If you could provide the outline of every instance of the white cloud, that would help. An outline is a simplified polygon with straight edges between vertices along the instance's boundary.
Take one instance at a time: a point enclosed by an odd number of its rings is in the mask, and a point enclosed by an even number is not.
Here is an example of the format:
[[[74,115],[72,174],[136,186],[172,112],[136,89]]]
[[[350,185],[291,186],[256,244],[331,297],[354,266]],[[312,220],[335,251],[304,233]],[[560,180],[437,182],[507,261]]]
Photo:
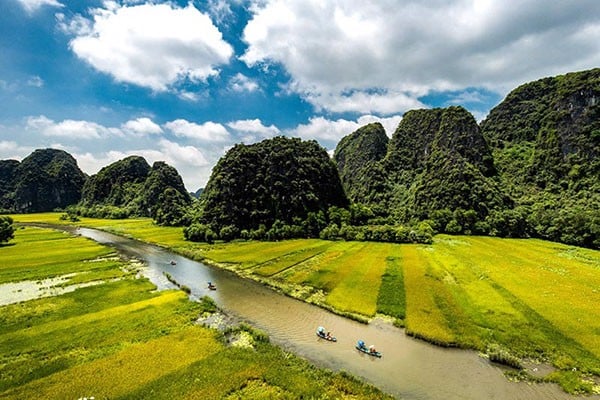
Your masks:
[[[259,86],[257,82],[251,79],[240,73],[238,73],[233,77],[232,77],[229,83],[230,89],[235,92],[245,92],[243,91],[252,92],[258,90]]]
[[[64,137],[74,139],[98,139],[113,135],[120,135],[123,133],[117,128],[108,128],[96,123],[87,121],[67,119],[60,122],[56,122],[50,119],[43,115],[36,117],[28,117],[26,121],[26,130],[37,132],[45,136]]]
[[[18,0],[20,4],[24,7],[27,12],[32,13],[36,11],[43,6],[64,7],[63,4],[55,0]]]
[[[182,119],[178,119],[173,121],[168,122],[163,126],[177,136],[191,138],[208,142],[226,142],[231,140],[229,133],[223,125],[209,121],[202,124],[199,124]]]
[[[365,115],[360,117],[357,121],[359,128],[366,125],[370,123],[377,122],[381,123],[385,130],[388,137],[391,137],[397,128],[403,117],[399,115],[395,115],[387,118],[374,116],[375,115]]]
[[[358,91],[350,94],[340,93],[310,93],[306,95],[306,99],[318,109],[323,109],[334,112],[354,112],[359,113],[370,112],[376,112],[384,114],[392,114],[401,111],[419,108],[426,108],[426,106],[415,98],[400,92],[392,93],[373,93],[369,91]]]
[[[330,120],[323,117],[316,117],[310,118],[308,124],[301,124],[294,128],[285,132],[291,136],[297,136],[306,140],[313,139],[319,142],[328,149],[334,149],[342,138],[352,133],[363,126],[373,122],[379,122],[383,125],[387,135],[391,137],[397,126],[402,118],[401,116],[395,116],[384,118],[371,115],[364,115],[354,121],[344,119]]]
[[[178,93],[178,97],[183,100],[187,101],[196,102],[201,98],[201,95],[197,93],[193,92],[185,91],[181,91]]]
[[[44,82],[42,78],[38,76],[33,76],[27,81],[27,85],[30,86],[40,88],[44,86]]]
[[[34,151],[34,148],[29,146],[23,146],[14,141],[6,140],[0,140],[0,159],[4,160],[11,159],[19,160],[20,161]]]
[[[203,153],[198,148],[191,146],[182,146],[177,143],[169,141],[165,139],[161,139],[157,144],[157,149],[147,148],[133,149],[124,151],[120,150],[112,150],[105,152],[99,152],[95,153],[89,152],[72,153],[78,162],[78,164],[83,171],[91,175],[96,173],[102,168],[110,164],[132,155],[137,155],[145,158],[150,165],[157,161],[163,161],[177,169],[177,170],[182,177],[186,186],[190,191],[194,191],[205,185],[209,178],[212,166]]]
[[[272,137],[281,133],[281,132],[275,125],[266,126],[258,119],[239,120],[227,123],[227,126],[241,134],[241,140],[245,143],[250,143],[258,140]]]
[[[208,12],[217,22],[222,23],[226,20],[234,15],[230,4],[230,0],[208,0],[207,2]]]
[[[130,120],[123,124],[121,127],[123,131],[137,135],[147,135],[160,134],[162,133],[162,129],[159,125],[155,123],[150,119],[146,117],[142,117],[134,120]]]
[[[291,76],[290,88],[319,108],[337,112],[347,111],[386,114],[400,113],[418,105],[417,98],[433,91],[459,90],[468,87],[482,87],[503,93],[520,84],[540,77],[600,66],[600,1],[584,0],[573,2],[549,2],[542,0],[522,0],[518,6],[510,2],[456,0],[452,1],[417,1],[413,0],[368,2],[353,0],[255,0],[251,9],[254,15],[244,30],[243,40],[249,45],[242,58],[250,67],[273,63],[281,64]]]
[[[64,21],[64,16],[59,19],[59,25],[66,31],[74,32],[77,36],[71,40],[70,45],[75,54],[98,70],[111,75],[118,81],[130,83],[149,88],[155,91],[166,91],[181,81],[201,82],[218,73],[217,66],[228,63],[233,53],[232,47],[223,40],[221,32],[214,25],[208,15],[202,13],[194,7],[191,1],[186,8],[180,8],[170,3],[161,4],[121,5],[114,2],[104,2],[105,8],[92,9],[93,21],[84,22],[80,16],[69,22]]]

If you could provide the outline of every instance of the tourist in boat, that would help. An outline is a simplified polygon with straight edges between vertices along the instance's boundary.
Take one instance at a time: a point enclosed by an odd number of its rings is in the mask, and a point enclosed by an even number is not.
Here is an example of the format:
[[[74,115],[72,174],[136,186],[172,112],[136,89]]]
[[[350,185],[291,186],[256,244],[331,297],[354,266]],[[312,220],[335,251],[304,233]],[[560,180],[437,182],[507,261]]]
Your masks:
[[[364,341],[363,340],[359,340],[357,343],[357,347],[359,347],[361,349],[366,349],[366,346]]]
[[[374,345],[370,345],[369,348],[369,352],[372,354],[376,353],[376,350]]]
[[[325,328],[321,326],[319,326],[317,330],[318,335],[322,337],[326,337],[325,330]]]
[[[331,333],[329,330],[326,334],[326,339],[332,340],[330,339],[332,339]]]

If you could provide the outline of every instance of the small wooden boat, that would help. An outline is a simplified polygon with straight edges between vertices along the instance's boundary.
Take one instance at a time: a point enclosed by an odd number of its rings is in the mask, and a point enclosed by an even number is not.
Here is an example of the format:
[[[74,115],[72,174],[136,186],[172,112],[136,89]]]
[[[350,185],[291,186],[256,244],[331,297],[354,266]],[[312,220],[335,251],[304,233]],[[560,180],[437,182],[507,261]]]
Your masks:
[[[318,331],[317,330],[316,334],[319,338],[330,341],[335,342],[337,342],[337,338],[332,336],[328,336],[325,334]]]
[[[217,287],[213,284],[210,282],[208,282],[208,289],[211,290],[217,290]]]
[[[365,347],[362,347],[358,345],[355,345],[356,349],[364,353],[381,359],[382,355],[380,352],[376,351],[373,352],[369,349]]]
[[[177,264],[175,260],[171,260],[170,262],[171,263],[169,264],[173,266]]]

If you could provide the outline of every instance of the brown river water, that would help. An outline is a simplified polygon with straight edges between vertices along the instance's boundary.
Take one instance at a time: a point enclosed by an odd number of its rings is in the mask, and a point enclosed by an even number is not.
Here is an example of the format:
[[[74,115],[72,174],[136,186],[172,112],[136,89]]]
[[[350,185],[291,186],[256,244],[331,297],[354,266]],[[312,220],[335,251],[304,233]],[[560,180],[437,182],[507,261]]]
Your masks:
[[[555,399],[600,399],[600,396],[582,397],[569,396],[554,384],[530,384],[523,382],[510,382],[503,374],[503,368],[490,362],[473,351],[443,348],[406,336],[403,330],[381,320],[376,320],[369,324],[362,324],[281,294],[253,281],[239,277],[231,272],[208,266],[172,253],[164,249],[97,230],[80,228],[76,233],[113,247],[125,256],[139,258],[146,263],[143,273],[161,289],[174,288],[162,272],[168,272],[177,282],[190,288],[192,299],[209,295],[223,311],[266,332],[273,343],[310,361],[317,365],[358,376],[397,398],[408,399],[512,399],[516,400]],[[358,352],[354,347],[358,339],[377,346],[384,356],[380,359]],[[326,327],[339,340],[335,343],[319,339],[315,333],[318,325]],[[207,290],[208,280],[218,286],[216,291]],[[170,260],[176,261],[176,265],[171,265]]]

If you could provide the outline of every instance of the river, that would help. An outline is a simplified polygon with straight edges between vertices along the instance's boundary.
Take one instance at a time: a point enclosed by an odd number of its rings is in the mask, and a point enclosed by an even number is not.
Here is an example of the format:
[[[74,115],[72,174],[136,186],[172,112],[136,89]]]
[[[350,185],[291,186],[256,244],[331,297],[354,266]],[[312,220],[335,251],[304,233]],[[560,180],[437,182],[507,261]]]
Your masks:
[[[376,320],[368,325],[359,323],[278,293],[256,282],[239,277],[228,271],[204,265],[155,246],[93,229],[79,228],[76,233],[115,248],[124,255],[140,259],[147,264],[144,273],[159,289],[174,288],[162,272],[167,272],[179,283],[190,288],[192,299],[209,295],[222,310],[268,333],[272,342],[321,366],[338,371],[343,370],[362,378],[395,397],[406,399],[508,399],[521,400],[576,399],[552,384],[534,384],[509,382],[503,375],[503,368],[488,361],[473,351],[443,348],[406,336],[402,330],[386,322]],[[379,359],[359,352],[353,347],[358,339],[362,339],[368,344],[376,344],[383,357]],[[335,344],[316,337],[315,332],[319,324],[331,330],[338,340]],[[218,286],[215,292],[207,288],[208,280]],[[600,395],[585,398],[599,399]]]

